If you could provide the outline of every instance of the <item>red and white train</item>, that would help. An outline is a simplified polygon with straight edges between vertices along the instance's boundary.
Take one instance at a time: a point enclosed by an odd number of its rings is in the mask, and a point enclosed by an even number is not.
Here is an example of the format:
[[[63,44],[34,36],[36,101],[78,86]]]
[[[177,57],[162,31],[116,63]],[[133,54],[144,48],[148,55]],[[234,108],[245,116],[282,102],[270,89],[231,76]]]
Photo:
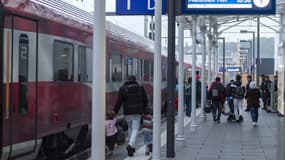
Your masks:
[[[35,159],[42,152],[49,152],[59,148],[64,153],[70,153],[72,146],[83,145],[85,141],[91,114],[91,99],[92,55],[92,15],[65,3],[57,0],[0,0],[0,35],[1,39],[0,46],[0,84],[0,103],[1,107],[0,122],[0,136],[1,160],[8,159]],[[114,105],[118,90],[129,74],[135,74],[139,82],[144,85],[152,103],[152,97],[153,53],[153,42],[108,22],[106,30],[107,34],[106,75],[106,105],[110,110]],[[167,59],[164,55],[162,61],[163,95],[166,88]],[[185,64],[185,69],[191,69],[191,64]]]

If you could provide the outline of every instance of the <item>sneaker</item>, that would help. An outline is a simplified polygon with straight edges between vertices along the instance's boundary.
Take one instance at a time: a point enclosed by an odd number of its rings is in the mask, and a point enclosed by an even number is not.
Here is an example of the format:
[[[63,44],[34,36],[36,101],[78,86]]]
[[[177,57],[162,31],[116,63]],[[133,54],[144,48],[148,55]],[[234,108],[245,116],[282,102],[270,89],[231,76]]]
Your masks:
[[[128,154],[128,156],[133,157],[134,155],[135,149],[129,145],[126,147]]]
[[[218,118],[217,123],[220,123],[220,120]]]
[[[150,155],[150,152],[145,152],[146,157],[147,156]]]
[[[253,122],[253,123],[254,128],[257,124],[256,122]]]

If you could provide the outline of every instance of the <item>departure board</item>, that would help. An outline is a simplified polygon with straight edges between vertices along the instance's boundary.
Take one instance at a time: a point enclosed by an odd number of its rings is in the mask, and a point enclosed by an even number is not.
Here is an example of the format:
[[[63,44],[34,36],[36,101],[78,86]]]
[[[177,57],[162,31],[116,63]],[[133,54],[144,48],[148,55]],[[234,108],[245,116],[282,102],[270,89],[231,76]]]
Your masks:
[[[191,14],[275,14],[275,0],[184,0],[182,6],[182,13]]]

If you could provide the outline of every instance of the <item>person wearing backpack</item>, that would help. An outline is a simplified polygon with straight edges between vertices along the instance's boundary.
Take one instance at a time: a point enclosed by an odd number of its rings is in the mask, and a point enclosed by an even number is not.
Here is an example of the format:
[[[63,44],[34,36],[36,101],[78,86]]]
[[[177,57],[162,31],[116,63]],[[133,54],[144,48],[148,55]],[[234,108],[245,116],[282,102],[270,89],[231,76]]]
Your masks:
[[[186,112],[186,116],[191,117],[191,100],[192,86],[191,81],[192,83],[192,79],[190,76],[184,86],[184,94],[185,98]]]
[[[115,111],[116,115],[118,113],[120,109],[122,104],[123,104],[123,112],[125,116],[125,118],[128,123],[128,132],[129,140],[127,148],[126,147],[129,156],[132,157],[134,154],[135,150],[134,146],[136,141],[137,134],[140,127],[141,117],[141,116],[144,112],[146,109],[148,102],[146,93],[144,87],[140,85],[136,82],[136,77],[132,75],[128,76],[128,81],[124,83],[122,87],[120,87],[118,96],[117,101],[115,107]]]
[[[245,93],[245,88],[242,84],[241,80],[241,76],[239,75],[236,76],[236,81],[234,83],[235,91],[234,96],[234,100],[235,114],[236,122],[240,122],[243,121],[243,116],[241,114],[241,110],[243,102],[243,100]]]
[[[230,80],[230,83],[227,84],[226,89],[226,99],[228,103],[230,110],[230,115],[229,115],[227,120],[231,121],[235,121],[236,120],[234,114],[234,97],[235,89],[234,80]]]
[[[225,87],[221,84],[221,80],[220,77],[216,77],[215,82],[212,83],[209,90],[209,100],[211,100],[213,109],[212,110],[213,120],[218,122],[219,123],[220,123],[220,119],[222,110],[222,107],[224,103],[225,99]]]

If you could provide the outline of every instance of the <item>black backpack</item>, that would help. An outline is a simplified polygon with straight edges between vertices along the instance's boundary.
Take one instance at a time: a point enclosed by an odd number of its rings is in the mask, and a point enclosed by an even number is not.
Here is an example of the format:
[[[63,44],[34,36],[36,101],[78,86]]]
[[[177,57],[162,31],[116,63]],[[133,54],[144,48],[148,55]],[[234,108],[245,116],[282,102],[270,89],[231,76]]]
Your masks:
[[[212,98],[214,100],[220,100],[221,98],[221,88],[219,84],[215,83],[214,83],[210,92],[211,92]]]
[[[124,111],[126,108],[126,112],[125,110],[124,113],[133,114],[142,114],[143,112],[143,106],[144,108],[143,99],[143,95],[141,86],[138,84],[130,84],[125,86],[125,106]]]
[[[235,92],[235,98],[240,99],[242,99],[244,96],[244,90],[242,86],[240,85],[236,87]]]
[[[185,83],[184,90],[184,94],[187,96],[191,95],[192,91],[192,87],[191,84],[187,83],[186,85]]]

